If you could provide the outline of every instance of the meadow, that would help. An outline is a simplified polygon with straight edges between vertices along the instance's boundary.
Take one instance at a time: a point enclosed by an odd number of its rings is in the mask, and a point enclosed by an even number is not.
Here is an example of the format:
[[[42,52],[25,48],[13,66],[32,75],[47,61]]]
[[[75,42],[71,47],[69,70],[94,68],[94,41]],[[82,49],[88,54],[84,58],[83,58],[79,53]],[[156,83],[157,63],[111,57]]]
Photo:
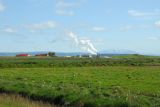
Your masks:
[[[27,97],[33,100],[43,101],[49,103],[63,106],[88,107],[159,107],[160,105],[160,57],[130,56],[125,57],[117,57],[109,59],[101,58],[52,58],[48,57],[28,58],[4,57],[0,58],[1,60],[0,65],[0,93],[11,93],[18,94],[24,97]]]
[[[111,58],[97,58],[99,57],[91,58],[85,58],[73,57],[69,58],[63,57],[0,57],[0,68],[35,68],[42,67],[40,68],[49,67],[79,67],[104,66],[160,66],[160,57],[152,56],[135,55],[137,54],[133,55],[119,56],[114,56]]]

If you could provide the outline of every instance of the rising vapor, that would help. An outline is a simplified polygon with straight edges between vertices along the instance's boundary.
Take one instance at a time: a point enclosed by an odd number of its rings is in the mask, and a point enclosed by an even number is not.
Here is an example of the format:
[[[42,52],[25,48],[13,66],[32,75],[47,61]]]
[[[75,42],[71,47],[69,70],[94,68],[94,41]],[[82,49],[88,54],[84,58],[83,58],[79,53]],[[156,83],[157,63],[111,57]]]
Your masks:
[[[87,39],[79,39],[78,37],[74,32],[70,31],[71,32],[67,32],[67,34],[76,44],[78,46],[85,51],[89,52],[91,54],[97,55],[98,50],[97,52],[97,50],[92,43],[91,40]]]

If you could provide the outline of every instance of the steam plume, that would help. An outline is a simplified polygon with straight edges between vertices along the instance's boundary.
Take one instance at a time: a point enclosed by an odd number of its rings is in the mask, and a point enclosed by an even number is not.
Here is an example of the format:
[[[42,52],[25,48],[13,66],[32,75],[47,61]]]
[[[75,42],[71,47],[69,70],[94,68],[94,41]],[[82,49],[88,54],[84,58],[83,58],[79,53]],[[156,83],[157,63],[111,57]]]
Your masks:
[[[97,50],[91,42],[91,40],[87,39],[79,39],[78,36],[73,32],[71,31],[66,34],[75,42],[77,46],[82,47],[80,48],[90,53],[91,54],[97,55],[95,54],[97,54]]]

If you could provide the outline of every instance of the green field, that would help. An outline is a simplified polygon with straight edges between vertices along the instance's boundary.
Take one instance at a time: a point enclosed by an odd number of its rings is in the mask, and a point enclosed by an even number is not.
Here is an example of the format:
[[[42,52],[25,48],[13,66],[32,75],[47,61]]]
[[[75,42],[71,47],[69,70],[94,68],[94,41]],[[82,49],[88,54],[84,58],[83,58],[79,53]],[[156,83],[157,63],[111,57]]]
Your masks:
[[[38,68],[42,67],[40,68],[48,67],[46,68],[53,67],[84,67],[101,66],[160,66],[160,57],[151,56],[135,55],[128,55],[124,56],[115,56],[111,58],[82,58],[74,57],[70,58],[60,57],[27,57],[29,58],[23,57],[0,57],[0,68]]]
[[[139,56],[134,58],[128,58],[98,59],[99,58],[92,59],[86,58],[82,59],[76,58],[69,59],[61,58],[1,58],[0,81],[0,92],[19,94],[30,98],[36,100],[41,100],[60,105],[72,106],[99,107],[159,107],[160,105],[160,64],[160,60],[158,57],[154,58],[139,58]]]

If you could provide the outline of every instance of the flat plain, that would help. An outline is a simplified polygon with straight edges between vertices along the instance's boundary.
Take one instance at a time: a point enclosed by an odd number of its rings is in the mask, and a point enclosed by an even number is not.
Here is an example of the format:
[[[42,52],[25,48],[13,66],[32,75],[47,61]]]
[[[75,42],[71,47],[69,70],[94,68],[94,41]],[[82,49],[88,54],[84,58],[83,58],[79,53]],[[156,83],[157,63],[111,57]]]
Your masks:
[[[18,94],[31,99],[41,101],[52,103],[63,106],[76,106],[83,107],[81,106],[90,107],[126,107],[160,107],[160,66],[158,66],[159,58],[144,58],[140,57],[134,58],[130,58],[119,58],[118,61],[122,61],[119,64],[114,62],[118,58],[110,59],[89,59],[89,63],[87,59],[67,59],[47,58],[47,60],[43,58],[37,59],[18,58],[16,61],[11,58],[4,60],[7,66],[1,66],[0,73],[0,91],[4,93],[11,93]],[[62,60],[64,67],[55,64],[61,63]],[[22,67],[19,66],[21,65],[15,66],[18,62],[22,63]],[[131,65],[126,65],[126,61],[128,61]],[[57,66],[50,66],[51,62]],[[43,63],[44,61],[43,66],[39,66],[39,63]],[[141,65],[133,63],[133,62],[140,63],[141,61]],[[76,65],[67,65],[73,63]],[[81,63],[84,63],[84,66],[81,66]],[[12,66],[11,68],[7,67],[8,65]],[[0,102],[0,105],[2,105],[3,102]],[[57,63],[53,61],[58,60]],[[79,63],[79,66],[75,64]],[[112,63],[111,60],[113,65],[108,65]],[[145,63],[149,60],[150,62]],[[102,64],[105,62],[106,65]],[[95,61],[97,65],[95,65]]]

